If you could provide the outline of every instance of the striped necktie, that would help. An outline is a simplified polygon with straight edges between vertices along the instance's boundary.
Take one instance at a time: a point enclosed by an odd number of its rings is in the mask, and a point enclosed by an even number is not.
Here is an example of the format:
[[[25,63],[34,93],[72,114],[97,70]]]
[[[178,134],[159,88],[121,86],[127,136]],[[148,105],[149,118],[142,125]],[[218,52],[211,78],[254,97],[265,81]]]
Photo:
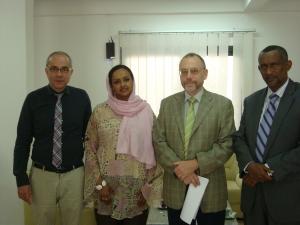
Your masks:
[[[60,168],[62,163],[62,107],[61,98],[63,94],[56,94],[57,98],[56,107],[55,106],[54,125],[53,144],[52,160],[52,164],[57,168]]]
[[[277,109],[275,104],[279,97],[278,95],[273,93],[269,97],[269,102],[268,106],[263,115],[259,125],[257,136],[256,151],[256,155],[259,161],[259,162],[263,162],[263,157],[264,155],[268,137],[270,132],[274,117]]]
[[[187,151],[189,143],[195,118],[195,112],[194,107],[196,100],[194,97],[190,97],[187,101],[188,101],[188,109],[186,114],[185,123],[185,130],[184,143],[184,147],[185,159],[187,156]]]

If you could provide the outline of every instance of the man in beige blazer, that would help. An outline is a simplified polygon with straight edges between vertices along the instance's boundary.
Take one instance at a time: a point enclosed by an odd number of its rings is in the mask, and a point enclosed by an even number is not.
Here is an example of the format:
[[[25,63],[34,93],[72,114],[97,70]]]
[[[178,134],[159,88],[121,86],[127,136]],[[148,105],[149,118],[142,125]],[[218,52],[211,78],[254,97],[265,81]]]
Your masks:
[[[164,177],[164,184],[163,197],[168,209],[168,217],[170,225],[176,225],[187,224],[180,220],[180,215],[188,185],[191,184],[195,186],[200,184],[198,175],[208,178],[209,182],[196,218],[198,225],[219,225],[224,224],[227,198],[227,191],[224,164],[232,154],[232,140],[231,135],[235,131],[233,107],[231,101],[224,97],[208,91],[203,88],[204,81],[207,77],[208,72],[202,57],[194,53],[189,53],[183,57],[179,65],[180,77],[181,83],[185,91],[170,96],[162,100],[158,117],[154,127],[153,135],[156,154],[158,160],[165,170]],[[195,117],[188,142],[185,137],[185,124],[189,108],[189,98],[193,96],[195,100],[193,108]],[[194,220],[192,224],[196,224]]]

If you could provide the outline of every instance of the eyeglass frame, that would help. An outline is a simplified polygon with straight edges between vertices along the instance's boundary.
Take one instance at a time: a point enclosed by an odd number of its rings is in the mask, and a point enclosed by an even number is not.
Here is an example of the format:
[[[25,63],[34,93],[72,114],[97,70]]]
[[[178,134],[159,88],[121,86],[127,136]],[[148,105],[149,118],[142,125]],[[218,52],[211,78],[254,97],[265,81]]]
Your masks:
[[[194,75],[196,75],[200,73],[201,71],[206,70],[206,68],[194,67],[192,68],[187,68],[189,69],[182,68],[184,69],[179,69],[179,72],[180,76],[187,76],[189,74],[193,76]]]
[[[49,72],[53,73],[57,73],[59,72],[63,74],[65,74],[71,72],[72,72],[73,68],[71,67],[65,66],[61,67],[53,66],[46,66],[46,67],[49,71]]]

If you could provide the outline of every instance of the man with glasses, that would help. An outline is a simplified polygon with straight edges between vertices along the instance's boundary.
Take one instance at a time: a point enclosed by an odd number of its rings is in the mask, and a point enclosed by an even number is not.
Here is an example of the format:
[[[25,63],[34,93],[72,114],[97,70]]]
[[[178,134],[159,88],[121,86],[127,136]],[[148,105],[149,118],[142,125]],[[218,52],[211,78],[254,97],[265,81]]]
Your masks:
[[[91,106],[89,96],[84,90],[67,85],[73,72],[71,58],[66,52],[58,51],[50,54],[47,59],[45,71],[49,82],[49,84],[28,94],[23,105],[18,124],[17,131],[17,136],[14,151],[14,160],[13,171],[16,178],[19,198],[30,204],[32,208],[34,221],[36,225],[51,225],[55,224],[55,216],[57,207],[59,208],[61,217],[62,224],[67,225],[79,225],[82,207],[83,193],[83,182],[84,174],[82,157],[84,153],[83,144],[86,128],[91,112]],[[30,153],[31,145],[33,138],[34,140],[31,154],[32,164],[29,177],[27,174],[27,165]]]
[[[180,78],[184,91],[168,97],[162,100],[158,117],[154,127],[153,135],[156,154],[159,162],[163,167],[165,171],[164,175],[163,194],[164,203],[167,205],[169,225],[181,225],[186,224],[180,219],[180,215],[183,205],[187,189],[189,184],[196,186],[201,185],[198,176],[202,176],[209,179],[209,183],[206,190],[199,210],[196,217],[197,225],[223,225],[225,220],[225,209],[227,205],[227,190],[224,164],[232,154],[232,140],[231,136],[235,129],[234,121],[233,106],[230,100],[217,94],[210,92],[203,88],[204,81],[207,77],[208,71],[202,57],[194,53],[189,53],[182,58],[179,65]],[[192,224],[196,224],[194,220]]]
[[[287,51],[281,46],[272,45],[263,49],[258,56],[258,68],[267,87],[257,91],[244,99],[244,109],[239,129],[234,135],[234,150],[237,156],[240,170],[240,175],[243,180],[241,202],[241,208],[244,214],[245,224],[284,225],[296,225],[300,224],[300,127],[300,84],[289,79],[288,72],[292,66],[292,62],[288,57]]]

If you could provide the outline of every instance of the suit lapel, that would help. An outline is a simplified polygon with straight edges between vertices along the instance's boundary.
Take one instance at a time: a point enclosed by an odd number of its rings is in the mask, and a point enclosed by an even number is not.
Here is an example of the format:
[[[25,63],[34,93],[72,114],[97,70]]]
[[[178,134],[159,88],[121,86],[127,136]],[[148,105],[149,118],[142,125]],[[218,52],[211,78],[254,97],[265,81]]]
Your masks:
[[[182,92],[177,95],[174,96],[175,98],[176,103],[174,105],[174,110],[170,113],[174,113],[176,119],[176,123],[178,127],[180,135],[180,136],[184,143],[184,106],[185,96],[184,92]]]
[[[273,143],[277,136],[281,126],[284,120],[284,118],[290,109],[293,104],[294,100],[294,99],[293,95],[295,90],[295,86],[293,82],[291,81],[289,81],[289,83],[281,100],[274,118],[267,144],[266,148],[265,157],[266,157]]]

